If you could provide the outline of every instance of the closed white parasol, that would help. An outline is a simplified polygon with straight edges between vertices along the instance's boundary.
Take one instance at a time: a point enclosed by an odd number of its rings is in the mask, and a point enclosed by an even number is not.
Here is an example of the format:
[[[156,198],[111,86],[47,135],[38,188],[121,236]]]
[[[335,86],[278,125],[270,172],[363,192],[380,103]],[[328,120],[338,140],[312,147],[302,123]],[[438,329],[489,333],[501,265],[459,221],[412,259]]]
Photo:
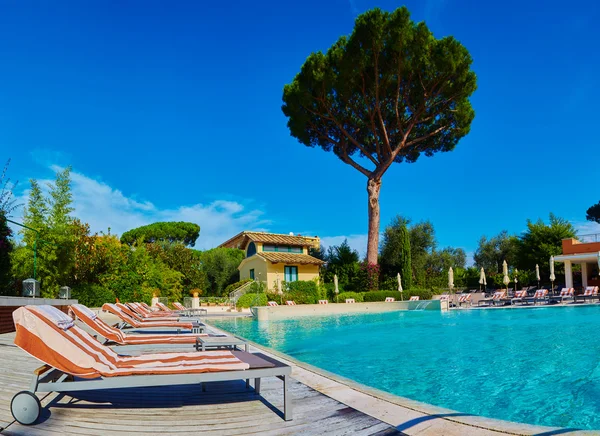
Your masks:
[[[398,286],[398,290],[401,294],[401,300],[403,300],[403,289],[402,287],[401,276],[399,272],[397,275]]]

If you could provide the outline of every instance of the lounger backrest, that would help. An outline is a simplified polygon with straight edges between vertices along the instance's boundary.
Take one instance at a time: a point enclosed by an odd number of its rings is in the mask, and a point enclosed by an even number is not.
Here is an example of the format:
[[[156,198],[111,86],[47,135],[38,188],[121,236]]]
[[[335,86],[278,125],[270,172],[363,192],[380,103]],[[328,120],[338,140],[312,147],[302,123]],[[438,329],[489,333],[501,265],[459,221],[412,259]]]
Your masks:
[[[355,303],[355,299],[351,298],[347,298],[349,299],[345,299],[345,303]]]
[[[494,300],[498,300],[503,298],[506,292],[504,291],[498,291],[494,293],[492,299]]]
[[[161,310],[165,312],[172,312],[166,305],[160,302],[157,302],[157,307]]]
[[[143,308],[140,308],[137,303],[130,302],[125,304],[126,307],[133,312],[142,319],[149,317],[148,316],[148,315]]]
[[[179,310],[183,310],[183,311],[187,310],[182,304],[178,302],[174,302],[173,305],[175,307]]]
[[[596,286],[587,286],[585,290],[583,295],[586,296],[598,295],[598,287]]]
[[[465,302],[469,300],[470,300],[471,296],[470,292],[469,294],[464,294],[459,297],[459,302]]]
[[[328,300],[318,300],[318,303],[321,304],[328,304]]]
[[[91,329],[105,338],[113,342],[120,343],[125,343],[125,336],[120,330],[109,325],[99,318],[95,313],[85,306],[81,304],[74,304],[69,307],[69,313],[71,314],[85,324]]]
[[[420,297],[418,296],[411,296],[409,300],[410,301],[419,301]]]
[[[527,296],[527,290],[523,290],[515,292],[515,298],[523,298]]]
[[[274,301],[270,301],[266,304],[268,304],[268,306],[279,306],[277,305],[279,304]]]
[[[537,290],[534,296],[535,299],[543,298],[547,295],[548,291],[547,289],[539,289],[541,290]]]
[[[449,296],[448,294],[444,294],[440,296],[440,300],[445,301],[445,300],[449,300]]]
[[[391,297],[386,297],[385,300],[385,302],[395,302],[395,298]]]
[[[143,317],[132,310],[127,306],[125,304],[119,303],[115,303],[116,306],[129,316],[139,321],[143,321],[144,319]]]
[[[137,319],[133,318],[126,313],[117,305],[118,303],[112,304],[114,303],[105,303],[102,307],[103,311],[111,313],[122,319],[124,321],[133,326],[137,326],[141,323]]]
[[[560,295],[561,297],[566,296],[572,296],[574,292],[574,288],[562,288]]]
[[[289,300],[287,302],[286,300],[286,305],[290,306],[294,306],[297,304],[293,301]]]

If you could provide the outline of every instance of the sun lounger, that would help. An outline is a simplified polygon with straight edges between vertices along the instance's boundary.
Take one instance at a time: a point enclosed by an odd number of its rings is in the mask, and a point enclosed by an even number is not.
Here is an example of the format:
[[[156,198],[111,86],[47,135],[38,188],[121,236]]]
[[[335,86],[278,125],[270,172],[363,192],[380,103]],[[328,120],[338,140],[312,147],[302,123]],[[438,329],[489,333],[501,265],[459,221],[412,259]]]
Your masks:
[[[91,330],[105,339],[104,345],[116,344],[121,345],[154,345],[158,344],[169,345],[196,345],[198,336],[208,336],[208,333],[192,334],[130,334],[108,324],[98,317],[98,315],[84,305],[79,304],[69,305],[69,313],[74,319],[78,319]]]
[[[293,301],[289,300],[287,302],[286,300],[286,305],[290,306],[294,306],[297,304]]]
[[[584,301],[585,302],[589,298],[592,302],[594,298],[598,298],[598,286],[587,286],[582,295],[578,295],[577,298],[581,297]]]
[[[467,305],[471,305],[471,298],[472,294],[470,293],[466,293],[468,294],[461,294],[459,297],[458,304],[460,308],[463,304]]]
[[[565,300],[570,300],[574,301],[574,288],[562,288],[561,292],[560,292],[559,296],[555,297],[552,298],[553,301],[557,301],[561,303],[565,303]]]
[[[128,325],[136,329],[147,328],[174,328],[178,330],[200,330],[201,324],[194,322],[167,321],[163,320],[151,321],[141,321],[135,317],[130,315],[131,311],[120,303],[113,304],[111,303],[105,303],[102,307],[103,311],[111,313],[122,319],[122,328]]]
[[[480,306],[484,304],[488,306],[492,305],[496,305],[497,303],[501,302],[506,294],[506,291],[502,290],[500,291],[496,291],[491,298],[485,298],[479,301],[478,305]]]
[[[540,289],[535,292],[535,293],[533,297],[526,297],[522,298],[522,303],[525,304],[529,304],[529,302],[531,302],[535,305],[539,302],[547,302],[548,289]]]
[[[279,304],[274,301],[268,301],[268,306],[273,306],[271,307],[279,306],[277,305]]]
[[[395,302],[395,298],[391,297],[386,297],[385,300],[385,302]]]
[[[172,304],[179,310],[174,311],[170,309],[162,303],[158,302],[157,306],[159,309],[159,313],[163,313],[172,316],[177,317],[186,316],[184,317],[191,316],[195,316],[205,314],[207,314],[207,309],[203,308],[187,308],[177,301]]]
[[[318,304],[328,304],[328,300],[318,300]]]
[[[511,300],[511,305],[515,305],[518,303],[523,303],[523,300],[526,296],[527,298],[527,289],[522,289],[524,290],[516,291],[514,296]]]
[[[161,311],[159,312],[154,312],[150,311],[139,303],[131,302],[125,304],[129,309],[144,319],[150,319],[157,320],[166,318],[170,318],[177,319],[169,313]]]
[[[184,353],[158,353],[136,356],[121,356],[114,350],[99,343],[86,332],[74,324],[73,320],[55,307],[45,305],[20,307],[12,313],[16,330],[15,345],[45,364],[34,372],[30,391],[21,391],[14,396],[11,402],[11,412],[16,421],[24,425],[34,424],[39,418],[42,406],[35,392],[72,392],[106,389],[176,385],[200,385],[205,382],[255,379],[255,391],[260,394],[260,380],[264,377],[277,377],[283,380],[284,406],[284,420],[292,420],[291,399],[288,393],[288,386],[291,367],[266,356],[239,351],[222,350]]]
[[[351,304],[349,303],[355,303],[355,299],[351,298],[347,298],[349,299],[345,299],[345,303]]]
[[[420,299],[420,297],[418,296],[411,296],[409,300],[410,301],[419,301]]]

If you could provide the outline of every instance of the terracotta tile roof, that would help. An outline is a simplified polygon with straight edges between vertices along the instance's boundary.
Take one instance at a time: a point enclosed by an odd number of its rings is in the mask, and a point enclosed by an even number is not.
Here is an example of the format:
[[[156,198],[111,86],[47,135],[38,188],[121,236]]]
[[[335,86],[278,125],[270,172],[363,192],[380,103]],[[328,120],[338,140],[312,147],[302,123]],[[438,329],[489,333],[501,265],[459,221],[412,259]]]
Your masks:
[[[262,257],[267,260],[273,263],[300,264],[306,265],[307,264],[321,265],[325,263],[325,262],[314,257],[309,255],[297,253],[268,252],[267,252],[258,252],[257,255]]]
[[[229,247],[242,248],[246,246],[248,241],[252,241],[269,244],[280,245],[318,247],[319,243],[319,237],[308,237],[297,235],[273,234],[275,233],[258,232],[244,231],[220,245],[220,247]]]

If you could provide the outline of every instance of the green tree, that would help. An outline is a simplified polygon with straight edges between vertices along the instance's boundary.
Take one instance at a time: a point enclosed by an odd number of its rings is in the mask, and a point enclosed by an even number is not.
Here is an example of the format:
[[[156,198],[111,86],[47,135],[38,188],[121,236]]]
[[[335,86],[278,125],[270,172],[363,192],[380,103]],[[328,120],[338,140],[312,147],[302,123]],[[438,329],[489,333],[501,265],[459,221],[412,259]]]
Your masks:
[[[331,151],[341,160],[367,177],[368,205],[368,235],[367,262],[377,264],[380,217],[379,197],[382,178],[392,163],[415,162],[422,153],[431,157],[434,153],[453,150],[459,140],[469,132],[474,115],[469,99],[476,88],[476,75],[471,69],[471,56],[465,47],[453,37],[435,38],[424,22],[414,24],[406,7],[400,7],[390,14],[376,8],[358,16],[352,34],[338,39],[326,53],[318,52],[310,54],[292,82],[284,86],[282,110],[288,119],[287,125],[292,135],[305,145]]]
[[[237,249],[219,247],[201,253],[202,266],[206,277],[206,285],[208,293],[215,296],[222,296],[226,287],[230,284],[239,281],[239,274],[238,267],[244,258],[244,251]]]
[[[6,163],[0,176],[0,214],[2,214],[8,219],[11,215],[20,205],[16,203],[16,199],[14,197],[13,190],[18,183],[13,184],[10,179],[7,175],[8,169],[10,165],[10,159],[8,159]]]
[[[411,253],[411,260],[413,275],[413,282],[420,286],[425,286],[426,277],[427,271],[426,271],[428,260],[430,255],[436,247],[435,231],[433,225],[430,221],[423,221],[410,226],[409,230]]]
[[[193,247],[199,236],[200,228],[197,224],[188,222],[158,222],[130,230],[122,234],[120,242],[132,245],[141,240],[147,243],[160,242],[181,243],[187,246]]]
[[[497,235],[488,239],[486,236],[482,236],[477,249],[474,254],[474,259],[475,265],[479,268],[483,268],[490,273],[502,273],[502,266],[504,259],[511,267],[516,264],[519,247],[519,241],[518,237],[511,235],[505,230]]]
[[[598,223],[600,223],[600,202],[597,203],[589,208],[588,209],[586,213],[586,218],[588,221],[592,221]]]
[[[196,250],[191,249],[180,243],[155,243],[151,244],[147,244],[147,248],[152,255],[161,261],[171,269],[182,274],[181,280],[184,294],[188,294],[191,289],[203,289],[206,284],[206,274],[203,268],[202,261],[202,253]]]
[[[8,225],[3,211],[0,211],[0,295],[12,295],[13,291],[11,268],[11,254],[13,250],[13,244],[11,240],[12,232]]]
[[[345,288],[351,285],[360,276],[359,253],[352,249],[348,243],[347,238],[338,246],[330,246],[327,250],[325,258],[326,262],[326,266],[322,271],[323,278],[326,283],[333,283],[334,275],[338,275],[338,281],[341,288]]]
[[[547,224],[541,219],[535,222],[528,219],[526,232],[519,239],[519,245],[517,266],[519,270],[535,270],[535,265],[538,264],[540,268],[540,275],[544,278],[549,276],[549,261],[551,256],[555,256],[562,253],[562,240],[576,237],[576,231],[572,224],[562,218],[558,217],[551,213],[549,217],[549,224]],[[556,274],[561,273],[563,268],[560,264],[556,264]]]
[[[380,257],[381,272],[384,277],[391,278],[400,272],[402,279],[403,287],[409,290],[412,284],[412,274],[410,235],[407,227],[408,221],[398,214],[386,228],[383,235],[383,239]]]

